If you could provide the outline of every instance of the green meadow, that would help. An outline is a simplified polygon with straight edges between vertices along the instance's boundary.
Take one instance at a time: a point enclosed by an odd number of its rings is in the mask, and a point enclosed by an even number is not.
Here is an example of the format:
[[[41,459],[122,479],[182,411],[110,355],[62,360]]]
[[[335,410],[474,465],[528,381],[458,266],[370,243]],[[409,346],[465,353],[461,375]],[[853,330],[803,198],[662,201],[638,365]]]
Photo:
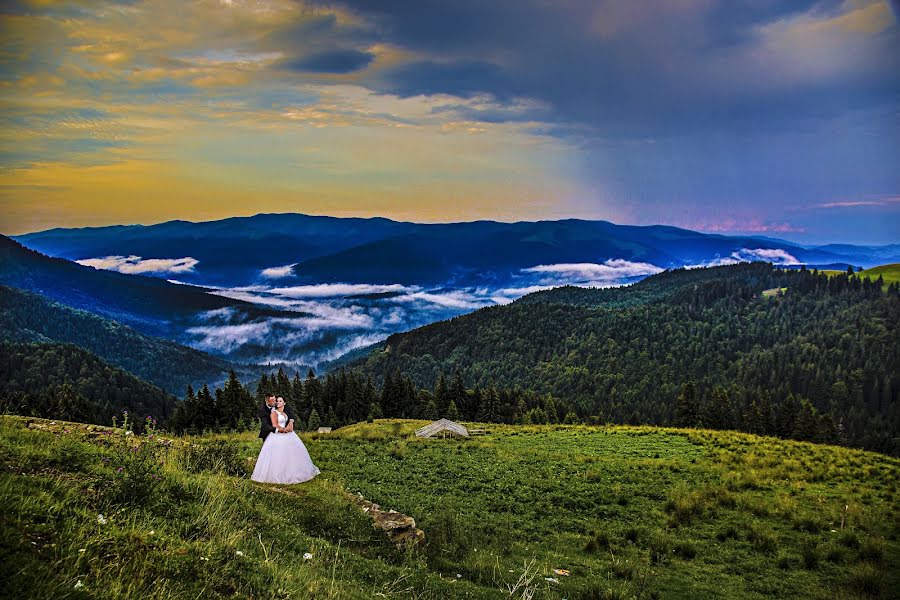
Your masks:
[[[857,276],[874,280],[881,276],[886,286],[892,283],[900,283],[900,264],[895,263],[893,264],[888,264],[864,270],[858,273]]]
[[[900,586],[900,516],[897,504],[899,460],[869,452],[727,432],[631,427],[478,425],[488,433],[467,439],[416,439],[412,433],[423,421],[381,420],[342,428],[330,434],[303,434],[304,441],[323,474],[312,482],[293,486],[259,485],[247,478],[261,443],[250,433],[152,439],[68,423],[34,430],[35,419],[0,417],[0,553],[3,557],[0,585],[8,597],[59,598],[542,598],[553,599],[648,598],[890,598]],[[349,499],[355,494],[413,517],[425,534],[424,546],[398,550]]]

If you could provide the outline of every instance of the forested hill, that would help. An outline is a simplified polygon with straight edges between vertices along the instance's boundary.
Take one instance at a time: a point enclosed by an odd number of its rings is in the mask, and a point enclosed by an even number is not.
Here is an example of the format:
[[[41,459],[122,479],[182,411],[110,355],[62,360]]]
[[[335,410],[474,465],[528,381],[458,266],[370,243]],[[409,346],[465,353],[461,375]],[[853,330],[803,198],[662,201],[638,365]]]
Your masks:
[[[900,374],[900,295],[895,284],[883,291],[880,281],[775,269],[770,264],[760,263],[696,270],[666,272],[624,289],[600,290],[565,288],[534,295],[504,307],[494,307],[390,337],[384,348],[353,365],[378,381],[396,370],[409,375],[418,386],[432,386],[440,374],[460,370],[467,386],[517,387],[552,395],[574,405],[582,415],[601,415],[612,422],[699,425],[791,436],[801,415],[824,416],[816,432],[806,434],[896,454],[898,449]]]
[[[0,342],[0,412],[107,425],[125,409],[140,421],[148,414],[161,420],[167,418],[174,408],[175,398],[162,390],[106,363],[91,353],[74,345],[55,343],[18,343]]]
[[[230,307],[252,308],[250,304],[210,294],[201,288],[175,284],[156,278],[99,270],[61,259],[49,257],[23,247],[19,243],[0,235],[0,284],[39,293],[70,306],[91,311],[115,320],[127,323],[151,335],[171,334],[169,320],[188,320],[199,312]]]
[[[145,335],[129,327],[82,310],[74,309],[32,293],[0,285],[0,339],[16,342],[61,342],[74,344],[88,350],[107,362],[124,370],[173,394],[181,395],[189,383],[197,387],[205,383],[216,384],[226,379],[228,370],[235,367],[228,361],[170,341]]]

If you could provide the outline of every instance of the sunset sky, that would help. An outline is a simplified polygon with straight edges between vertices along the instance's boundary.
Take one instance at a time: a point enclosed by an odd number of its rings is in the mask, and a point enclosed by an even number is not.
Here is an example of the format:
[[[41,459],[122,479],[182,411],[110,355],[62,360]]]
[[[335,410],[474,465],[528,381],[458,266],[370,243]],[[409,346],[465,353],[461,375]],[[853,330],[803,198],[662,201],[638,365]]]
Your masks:
[[[0,233],[15,234],[55,227],[158,222],[173,219],[202,220],[269,212],[385,217],[422,222],[491,219],[509,221],[578,217],[636,224],[665,223],[709,232],[758,234],[807,242],[900,243],[900,3],[881,0],[657,0],[651,1],[441,0],[347,1],[229,0],[33,1],[3,2],[0,22]]]

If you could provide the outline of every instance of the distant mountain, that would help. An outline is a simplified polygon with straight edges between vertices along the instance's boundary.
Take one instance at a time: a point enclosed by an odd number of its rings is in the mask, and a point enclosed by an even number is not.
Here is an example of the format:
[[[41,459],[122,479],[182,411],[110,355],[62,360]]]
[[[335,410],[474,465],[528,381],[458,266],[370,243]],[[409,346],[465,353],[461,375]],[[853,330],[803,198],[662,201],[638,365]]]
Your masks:
[[[197,389],[205,383],[215,386],[227,378],[228,370],[233,368],[242,371],[241,367],[221,358],[166,340],[145,335],[132,328],[85,311],[76,309],[48,300],[40,295],[0,285],[0,339],[16,342],[69,343],[86,349],[111,365],[118,367],[177,396],[181,396],[189,383]]]
[[[197,287],[174,284],[156,278],[99,270],[56,258],[52,258],[26,248],[10,238],[0,235],[0,284],[35,292],[72,307],[83,309],[131,326],[143,333],[176,339],[183,334],[185,324],[191,322],[199,312],[230,308],[238,308],[251,313],[260,311],[252,304],[215,295]]]
[[[842,245],[807,247],[771,238],[706,234],[668,226],[629,226],[600,221],[575,220],[505,223],[489,221],[443,224],[402,223],[384,219],[333,218],[295,214],[264,214],[198,223],[176,221],[148,226],[123,226],[77,229],[56,229],[15,237],[24,245],[47,254],[77,260],[116,256],[174,260],[193,258],[197,265],[183,265],[173,271],[159,264],[141,266],[147,274],[198,284],[236,286],[267,280],[262,271],[277,268],[281,270],[266,272],[280,283],[400,283],[421,285],[514,283],[522,268],[563,263],[597,263],[617,259],[650,263],[661,268],[706,264],[718,261],[759,259],[785,263],[876,265],[900,260],[900,245],[877,247]]]
[[[162,420],[169,416],[174,407],[175,398],[162,390],[118,368],[111,366],[90,352],[71,344],[51,343],[13,343],[0,341],[0,412],[37,416],[108,425],[115,415],[121,422],[122,410],[128,410],[133,421],[141,422],[147,414]]]
[[[380,383],[396,371],[411,376],[415,385],[432,388],[442,373],[448,376],[459,370],[467,387],[520,388],[562,399],[585,414],[601,415],[615,422],[673,424],[676,401],[688,383],[696,393],[695,417],[685,423],[772,433],[777,414],[790,421],[800,398],[841,425],[850,443],[891,453],[900,452],[900,330],[900,294],[895,284],[886,291],[872,281],[840,274],[829,276],[808,271],[776,269],[764,262],[720,267],[664,272],[627,287],[611,289],[559,288],[528,295],[509,305],[493,307],[389,337],[383,345],[349,365]],[[794,425],[781,423],[780,436]]]
[[[49,255],[75,260],[112,256],[136,256],[145,258],[172,259],[191,257],[199,261],[197,269],[177,274],[162,272],[146,274],[175,278],[188,282],[212,285],[234,285],[258,278],[262,269],[287,265],[411,231],[417,225],[391,221],[387,219],[338,218],[288,214],[261,214],[251,217],[237,217],[216,221],[195,223],[183,221],[173,221],[149,226],[137,225],[71,229],[55,229],[19,236],[14,238],[28,247]]]

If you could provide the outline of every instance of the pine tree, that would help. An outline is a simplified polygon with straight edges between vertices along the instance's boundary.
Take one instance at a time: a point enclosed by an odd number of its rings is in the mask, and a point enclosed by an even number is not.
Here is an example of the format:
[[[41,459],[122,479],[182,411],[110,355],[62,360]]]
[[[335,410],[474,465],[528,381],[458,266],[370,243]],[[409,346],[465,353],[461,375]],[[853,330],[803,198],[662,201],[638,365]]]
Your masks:
[[[696,392],[694,381],[688,381],[682,385],[681,390],[676,399],[675,414],[675,425],[682,427],[693,427],[697,425],[698,421],[698,416]]]
[[[311,411],[308,423],[308,431],[317,431],[321,424],[319,414],[315,408]]]
[[[426,405],[422,416],[425,420],[434,421],[438,419],[438,413],[436,405],[434,399],[430,399]]]
[[[452,421],[459,421],[459,412],[455,402],[452,398],[448,404],[448,408],[444,417]]]
[[[548,394],[545,398],[544,403],[544,410],[547,416],[547,423],[554,424],[558,422],[558,416],[555,403],[553,397]]]

